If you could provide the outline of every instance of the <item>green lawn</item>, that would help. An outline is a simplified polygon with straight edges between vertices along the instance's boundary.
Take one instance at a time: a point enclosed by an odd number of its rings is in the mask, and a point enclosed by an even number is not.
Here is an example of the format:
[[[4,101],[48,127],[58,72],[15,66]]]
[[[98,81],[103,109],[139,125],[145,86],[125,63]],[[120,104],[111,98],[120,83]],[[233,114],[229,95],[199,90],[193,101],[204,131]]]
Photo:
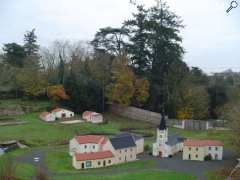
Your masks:
[[[156,179],[163,180],[193,180],[197,179],[193,176],[181,173],[172,172],[166,171],[157,171],[151,170],[153,171],[144,171],[136,173],[123,173],[118,175],[104,176],[78,176],[54,177],[53,180],[87,180],[85,179],[92,180],[158,180]]]
[[[30,114],[14,116],[9,116],[20,120],[24,120],[30,123],[22,125],[14,126],[0,126],[0,141],[13,140],[11,139],[24,140],[28,144],[32,146],[56,145],[68,142],[72,138],[77,134],[88,133],[97,133],[102,134],[100,133],[114,134],[118,133],[122,128],[134,128],[143,129],[146,127],[151,127],[152,125],[148,123],[136,123],[136,121],[120,117],[109,113],[104,116],[108,121],[108,123],[100,125],[85,123],[70,125],[63,125],[58,122],[52,123],[48,123],[44,122],[39,119],[39,113],[30,113]]]
[[[207,130],[203,130],[199,131],[195,130],[193,131],[185,130],[174,128],[170,128],[170,133],[176,133],[186,138],[206,139],[215,140],[220,140],[224,142],[224,147],[230,149],[233,147],[233,143],[232,145],[231,140],[232,135],[231,131],[227,131]]]

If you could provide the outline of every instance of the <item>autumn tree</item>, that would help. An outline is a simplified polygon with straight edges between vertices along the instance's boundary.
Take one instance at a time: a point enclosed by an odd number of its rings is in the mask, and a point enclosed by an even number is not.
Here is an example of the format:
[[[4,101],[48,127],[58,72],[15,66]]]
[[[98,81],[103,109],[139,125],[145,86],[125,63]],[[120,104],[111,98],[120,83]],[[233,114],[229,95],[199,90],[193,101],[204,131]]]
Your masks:
[[[134,100],[139,105],[145,102],[149,96],[148,92],[149,88],[149,84],[147,80],[145,79],[136,79],[136,77],[132,70],[128,66],[128,60],[126,56],[120,56],[113,62],[112,71],[112,82],[107,88],[107,97],[109,101],[109,103],[116,103],[121,105],[126,106],[130,105],[133,101]]]
[[[52,85],[54,86],[49,86],[47,89],[47,94],[49,98],[55,101],[68,100],[71,98],[66,94],[65,89],[63,85]]]

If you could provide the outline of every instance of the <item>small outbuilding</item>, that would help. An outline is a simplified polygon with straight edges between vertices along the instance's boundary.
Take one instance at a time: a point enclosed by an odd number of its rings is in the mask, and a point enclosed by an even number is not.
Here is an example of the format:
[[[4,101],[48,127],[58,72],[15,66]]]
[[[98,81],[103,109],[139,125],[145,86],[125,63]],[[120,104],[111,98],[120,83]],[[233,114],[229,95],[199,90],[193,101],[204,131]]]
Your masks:
[[[4,149],[0,147],[0,156],[4,154],[5,153]]]
[[[52,113],[46,112],[42,112],[39,117],[40,117],[40,119],[47,122],[51,122],[56,120],[56,118],[54,114]]]
[[[51,112],[55,117],[56,119],[69,118],[74,117],[74,112],[71,111],[66,109],[61,108],[57,108],[51,111]]]
[[[82,114],[82,118],[88,122],[95,123],[102,123],[103,121],[103,116],[102,114],[90,111],[86,111]]]

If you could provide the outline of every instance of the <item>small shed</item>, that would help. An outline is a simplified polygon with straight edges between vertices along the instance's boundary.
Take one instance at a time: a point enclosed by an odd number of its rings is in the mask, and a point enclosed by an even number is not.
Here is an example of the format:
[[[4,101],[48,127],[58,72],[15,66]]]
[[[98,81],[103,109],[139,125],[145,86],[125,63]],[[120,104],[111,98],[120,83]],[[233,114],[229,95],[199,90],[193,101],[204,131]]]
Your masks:
[[[86,111],[82,114],[82,118],[88,122],[95,123],[102,123],[103,121],[103,116],[102,114],[90,111]]]
[[[52,113],[46,112],[42,112],[44,113],[41,113],[39,117],[40,117],[40,119],[44,120],[42,121],[51,122],[56,120],[56,119],[55,115]]]
[[[69,118],[74,117],[74,112],[71,111],[66,109],[61,108],[57,108],[51,111],[51,113],[56,117],[54,118],[60,119],[65,118]]]

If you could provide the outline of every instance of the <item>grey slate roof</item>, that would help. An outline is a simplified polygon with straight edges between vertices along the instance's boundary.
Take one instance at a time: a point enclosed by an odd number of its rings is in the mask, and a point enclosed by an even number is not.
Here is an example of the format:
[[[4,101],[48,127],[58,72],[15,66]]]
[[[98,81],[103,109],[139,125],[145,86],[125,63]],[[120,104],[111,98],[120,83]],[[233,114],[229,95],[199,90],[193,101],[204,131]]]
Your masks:
[[[140,139],[143,139],[143,136],[138,135],[129,133],[122,133],[115,136],[116,137],[121,137],[128,136],[132,136],[135,142],[136,141]]]
[[[169,135],[168,138],[168,142],[165,144],[172,146],[184,141],[184,138],[181,137],[176,134],[172,135]]]
[[[119,137],[115,137],[110,139],[110,143],[111,142],[113,146],[116,150],[121,149],[127,148],[134,147],[136,146],[135,142],[132,136],[121,136]]]

